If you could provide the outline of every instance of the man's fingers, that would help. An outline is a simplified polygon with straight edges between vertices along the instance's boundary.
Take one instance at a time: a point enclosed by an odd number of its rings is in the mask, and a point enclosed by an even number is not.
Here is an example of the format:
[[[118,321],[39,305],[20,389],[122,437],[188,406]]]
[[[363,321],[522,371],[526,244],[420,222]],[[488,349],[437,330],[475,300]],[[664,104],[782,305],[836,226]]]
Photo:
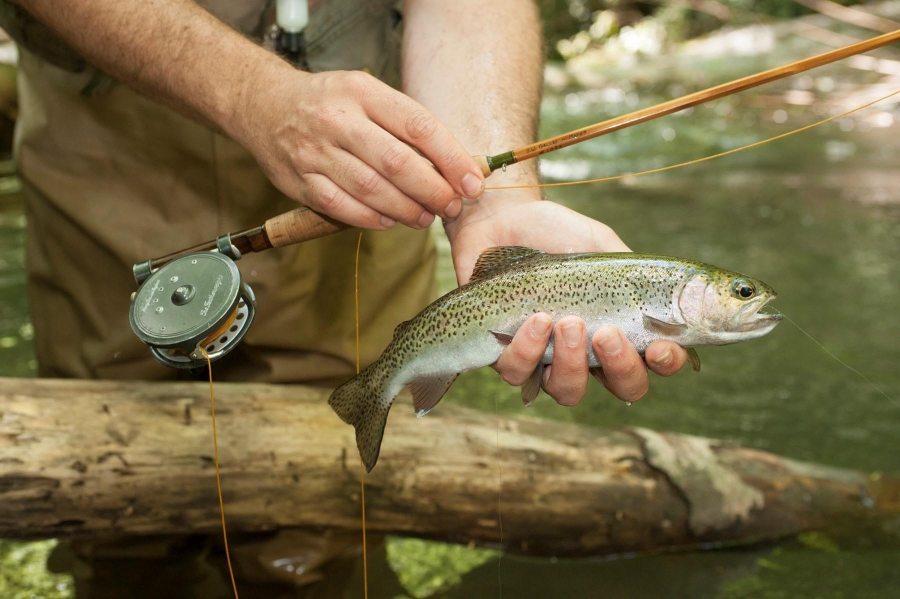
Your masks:
[[[417,149],[434,164],[456,193],[462,196],[472,198],[480,196],[484,188],[484,178],[479,167],[461,144],[443,124],[425,108],[400,92],[378,94],[369,98],[366,107],[368,117],[394,136]]]
[[[645,395],[649,388],[649,378],[644,361],[618,328],[607,326],[598,329],[595,333],[592,340],[594,351],[603,369],[605,384],[609,391],[624,401],[631,402],[636,401]]]
[[[323,175],[310,173],[302,176],[303,189],[299,196],[303,198],[303,203],[313,209],[352,226],[370,229],[381,230],[387,229],[393,226],[395,222],[356,200],[327,177]]]
[[[669,341],[655,341],[648,346],[644,356],[648,367],[655,373],[662,376],[671,376],[680,371],[687,361],[687,351],[676,343]]]
[[[413,149],[380,127],[370,122],[361,120],[351,130],[350,135],[341,141],[341,146],[368,164],[394,185],[397,189],[430,212],[448,218],[454,218],[459,215],[462,205],[457,193],[426,159],[417,154]]]
[[[405,195],[373,168],[352,154],[340,148],[332,147],[325,151],[322,157],[322,162],[327,162],[327,171],[322,164],[318,171],[327,175],[341,188],[358,201],[383,215],[413,228],[423,228],[428,226],[434,221],[434,215]]]
[[[540,313],[532,316],[519,328],[508,347],[504,350],[494,367],[507,383],[516,386],[524,384],[538,366],[550,339],[550,335],[553,323],[549,315]]]
[[[544,390],[561,405],[568,406],[577,405],[585,395],[588,379],[587,331],[584,321],[576,317],[567,317],[560,320],[554,331],[554,350],[552,367],[544,383]]]

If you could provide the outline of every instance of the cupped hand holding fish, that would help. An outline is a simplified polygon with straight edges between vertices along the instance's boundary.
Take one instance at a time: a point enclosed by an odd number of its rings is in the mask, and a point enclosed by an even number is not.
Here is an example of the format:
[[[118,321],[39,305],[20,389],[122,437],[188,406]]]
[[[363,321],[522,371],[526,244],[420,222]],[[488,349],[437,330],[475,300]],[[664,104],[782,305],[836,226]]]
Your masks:
[[[641,393],[643,388],[615,387],[619,384],[638,381],[633,376],[644,369],[630,358],[624,339],[639,352],[646,352],[654,342],[667,341],[685,347],[694,369],[700,369],[695,347],[732,344],[766,335],[779,323],[781,315],[761,312],[777,295],[771,287],[752,277],[688,259],[626,252],[563,253],[551,254],[533,248],[512,246],[486,248],[475,265],[469,282],[441,297],[410,320],[397,326],[392,340],[379,359],[334,391],[328,401],[340,418],[355,427],[357,444],[366,469],[371,470],[377,462],[389,410],[398,394],[408,385],[412,394],[414,411],[421,417],[435,407],[460,373],[496,363],[518,337],[522,327],[542,311],[558,321],[560,336],[549,339],[536,367],[522,386],[521,397],[526,407],[534,402],[545,382],[556,381],[558,393],[583,394],[585,376],[569,378],[577,384],[566,389],[557,377],[560,370],[559,351],[574,350],[565,339],[568,324],[582,337],[575,346],[588,357],[572,361],[572,372],[581,373],[584,365],[617,393]],[[543,212],[527,204],[516,207],[519,216]],[[557,211],[557,219],[541,221],[558,226],[566,219],[566,213]],[[621,348],[610,346],[609,336],[618,337]],[[587,347],[587,331],[597,338]],[[543,372],[552,365],[553,372],[545,380]],[[620,381],[612,383],[613,373]]]
[[[504,201],[494,193],[488,193],[483,200],[466,207],[466,216],[445,224],[451,244],[454,263],[460,285],[468,282],[477,258],[489,247],[516,246],[530,247],[552,253],[593,252],[626,252],[631,251],[610,227],[555,203],[542,201]],[[541,382],[545,391],[561,405],[570,406],[578,404],[585,395],[589,377],[587,328],[584,320],[575,316],[564,317],[554,324],[549,314],[539,313],[530,317],[518,330],[494,366],[506,382],[515,386],[526,384],[538,367],[551,338],[563,341],[555,343],[553,363],[544,368]],[[645,361],[618,328],[607,326],[598,329],[589,341],[602,366],[602,375],[596,376],[606,388],[623,401],[634,402],[649,391],[648,367],[659,375],[670,376],[679,371],[687,361],[687,351],[671,341],[655,341],[646,348]]]

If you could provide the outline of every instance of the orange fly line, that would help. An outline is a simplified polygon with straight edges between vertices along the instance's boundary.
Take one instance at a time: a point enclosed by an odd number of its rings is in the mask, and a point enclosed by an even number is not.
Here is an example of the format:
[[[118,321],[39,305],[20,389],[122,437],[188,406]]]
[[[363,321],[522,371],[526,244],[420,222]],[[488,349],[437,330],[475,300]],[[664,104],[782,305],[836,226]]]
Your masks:
[[[239,599],[238,591],[233,571],[227,537],[227,531],[220,474],[215,407],[211,362],[208,354],[205,349],[201,349],[207,361],[209,374],[210,401],[213,436],[215,473],[222,528],[223,540],[227,565],[235,599]],[[362,238],[362,231],[360,231],[356,251],[354,296],[355,304],[356,369],[358,375],[360,371],[360,338],[359,315],[359,262]],[[364,584],[364,598],[368,599],[367,554],[367,541],[366,536],[364,466],[360,457],[361,514],[362,519],[363,568]]]
[[[217,442],[217,431],[215,415],[215,405],[211,365],[211,361],[208,354],[205,349],[201,349],[208,364],[212,428],[213,432],[214,458],[215,473],[223,536],[226,560],[235,599],[239,599],[237,587],[230,558],[229,546],[227,536],[224,506],[220,477],[218,443]]]

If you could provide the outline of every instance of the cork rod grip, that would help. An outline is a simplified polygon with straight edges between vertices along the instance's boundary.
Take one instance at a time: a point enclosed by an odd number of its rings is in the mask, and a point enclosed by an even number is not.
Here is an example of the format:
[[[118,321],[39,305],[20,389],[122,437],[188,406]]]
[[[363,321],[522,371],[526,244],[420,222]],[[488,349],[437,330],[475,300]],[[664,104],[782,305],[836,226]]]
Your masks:
[[[350,228],[350,226],[322,215],[305,207],[301,207],[269,219],[265,222],[265,228],[269,241],[274,248],[282,247],[319,238]]]

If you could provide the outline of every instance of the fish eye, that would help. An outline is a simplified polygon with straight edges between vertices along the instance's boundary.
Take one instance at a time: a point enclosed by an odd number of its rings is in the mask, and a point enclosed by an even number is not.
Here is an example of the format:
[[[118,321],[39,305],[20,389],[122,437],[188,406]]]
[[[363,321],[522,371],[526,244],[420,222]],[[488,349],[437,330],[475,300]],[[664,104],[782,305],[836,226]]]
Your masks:
[[[736,298],[744,300],[752,298],[756,293],[756,287],[751,283],[742,279],[737,279],[732,286],[732,293]]]

